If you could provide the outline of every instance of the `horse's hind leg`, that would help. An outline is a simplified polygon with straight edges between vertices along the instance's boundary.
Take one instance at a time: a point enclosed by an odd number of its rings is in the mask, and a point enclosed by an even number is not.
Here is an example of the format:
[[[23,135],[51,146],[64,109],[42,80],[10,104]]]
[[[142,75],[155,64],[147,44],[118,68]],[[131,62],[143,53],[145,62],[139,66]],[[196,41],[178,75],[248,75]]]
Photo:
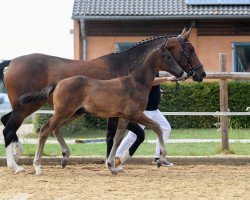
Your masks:
[[[60,145],[62,150],[63,160],[61,162],[62,168],[65,168],[68,163],[69,155],[70,155],[70,151],[60,131],[61,130],[57,128],[56,130],[55,128],[54,135],[57,139]]]
[[[12,169],[17,173],[18,173],[24,170],[23,168],[17,165],[16,161],[20,155],[21,151],[21,146],[19,142],[19,140],[16,134],[16,132],[21,125],[24,118],[20,118],[23,116],[17,111],[13,111],[10,116],[8,121],[3,131],[4,138],[5,140],[6,150],[7,162],[7,166]],[[16,153],[14,156],[14,147],[15,146]]]
[[[117,149],[123,138],[125,133],[126,128],[128,124],[128,120],[123,118],[119,118],[119,120],[116,132],[114,139],[113,145],[109,156],[107,162],[107,164],[112,173],[113,174],[117,174],[117,172],[114,166],[114,162],[115,156]]]
[[[150,119],[143,113],[142,113],[139,115],[135,116],[132,120],[149,128],[153,130],[157,135],[159,141],[160,149],[160,157],[157,163],[158,169],[162,164],[166,156],[166,150],[163,137],[163,133],[159,124],[154,121]]]

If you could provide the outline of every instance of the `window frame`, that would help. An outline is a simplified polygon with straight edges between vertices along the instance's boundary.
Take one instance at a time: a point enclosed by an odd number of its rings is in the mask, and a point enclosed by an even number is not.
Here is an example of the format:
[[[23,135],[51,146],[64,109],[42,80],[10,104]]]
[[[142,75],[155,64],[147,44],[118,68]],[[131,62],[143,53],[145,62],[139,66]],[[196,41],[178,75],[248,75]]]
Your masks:
[[[236,64],[237,60],[236,55],[236,48],[242,46],[240,47],[249,46],[250,48],[250,42],[232,42],[232,56],[233,54],[232,59],[233,59],[232,66],[232,72],[236,72]]]

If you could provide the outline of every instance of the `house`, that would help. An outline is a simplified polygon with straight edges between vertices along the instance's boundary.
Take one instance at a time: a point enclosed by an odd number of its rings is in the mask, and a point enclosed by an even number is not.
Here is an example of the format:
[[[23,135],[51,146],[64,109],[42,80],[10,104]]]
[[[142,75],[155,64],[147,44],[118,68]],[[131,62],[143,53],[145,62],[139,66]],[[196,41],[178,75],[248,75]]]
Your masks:
[[[92,59],[119,50],[143,39],[161,34],[179,35],[184,27],[193,27],[190,40],[193,44],[200,60],[204,65],[206,71],[218,71],[219,53],[227,53],[227,63],[228,71],[243,72],[250,72],[250,0],[75,0],[73,10],[72,18],[74,21],[74,59]]]

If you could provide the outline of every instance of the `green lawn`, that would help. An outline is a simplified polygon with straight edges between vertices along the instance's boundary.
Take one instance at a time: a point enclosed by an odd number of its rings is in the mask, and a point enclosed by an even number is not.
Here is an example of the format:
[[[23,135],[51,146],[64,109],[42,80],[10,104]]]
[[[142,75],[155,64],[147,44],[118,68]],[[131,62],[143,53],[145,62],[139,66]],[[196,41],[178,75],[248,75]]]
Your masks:
[[[216,155],[220,154],[220,147],[221,147],[220,143],[178,143],[174,144],[167,144],[168,155],[173,156],[199,156]],[[105,156],[106,148],[106,144],[69,144],[70,152],[71,150],[71,155],[80,156]],[[230,143],[230,152],[237,155],[250,155],[250,143]],[[155,148],[155,144],[143,143],[138,149],[135,155],[138,156],[154,156]],[[61,154],[60,146],[57,144],[45,144],[44,155],[49,156],[60,156]],[[33,157],[35,153],[36,145],[24,144],[24,156],[31,156]],[[5,149],[4,145],[0,145],[0,156],[5,156]]]
[[[216,155],[220,154],[221,143],[179,143],[175,144],[169,143],[171,144],[167,144],[168,155],[173,156],[195,156]],[[173,129],[170,135],[170,139],[221,139],[221,133],[215,129]],[[105,156],[106,148],[106,144],[70,144],[69,147],[72,155],[79,156]],[[87,130],[83,133],[68,134],[64,139],[78,139],[101,138],[105,138],[106,134],[105,130]],[[230,152],[237,155],[250,155],[250,143],[230,143]],[[154,156],[155,148],[155,144],[151,144],[144,142],[137,151],[135,155],[138,156]],[[250,129],[238,129],[229,131],[229,139],[250,139]],[[51,156],[60,156],[61,154],[60,146],[57,144],[46,144],[44,152],[44,155]],[[24,156],[34,156],[36,145],[32,145],[24,144]],[[146,140],[156,139],[156,135],[150,130],[146,130]],[[0,156],[5,156],[5,150],[4,145],[0,145]],[[32,134],[27,137],[33,138],[37,138],[39,134]],[[51,140],[56,138],[50,137]]]

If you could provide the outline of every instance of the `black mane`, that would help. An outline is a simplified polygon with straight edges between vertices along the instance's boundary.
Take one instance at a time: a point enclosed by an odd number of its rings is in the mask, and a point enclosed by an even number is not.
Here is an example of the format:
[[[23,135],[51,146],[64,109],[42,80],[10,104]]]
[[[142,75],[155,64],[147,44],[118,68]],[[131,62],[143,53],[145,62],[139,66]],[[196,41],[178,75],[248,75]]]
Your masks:
[[[123,50],[119,52],[114,52],[117,54],[123,53],[128,51],[129,50],[133,49],[148,42],[149,42],[159,39],[163,38],[176,37],[176,35],[171,35],[163,34],[165,35],[160,35],[151,37],[136,43],[130,47]]]

